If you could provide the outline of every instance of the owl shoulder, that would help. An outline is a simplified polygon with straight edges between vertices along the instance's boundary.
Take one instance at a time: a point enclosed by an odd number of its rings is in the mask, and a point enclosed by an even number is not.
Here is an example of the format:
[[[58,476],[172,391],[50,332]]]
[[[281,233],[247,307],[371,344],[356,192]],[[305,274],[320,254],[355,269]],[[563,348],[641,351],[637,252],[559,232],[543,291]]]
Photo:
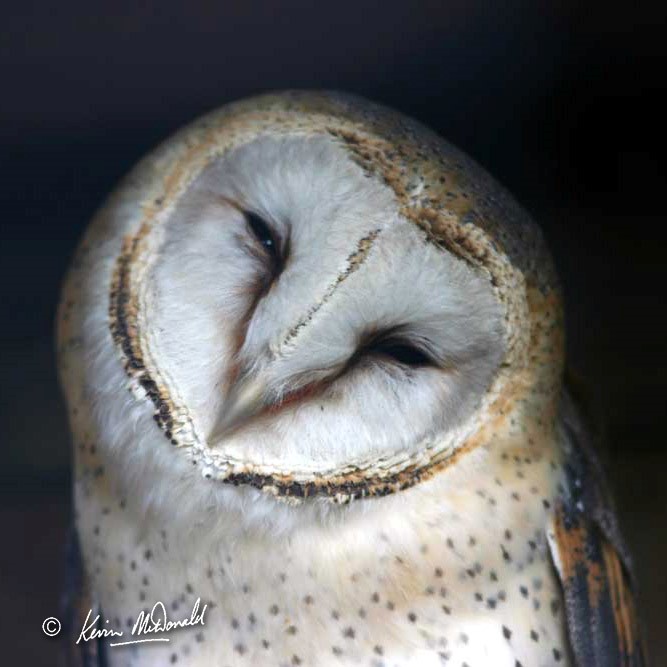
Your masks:
[[[635,585],[630,557],[621,533],[614,506],[601,463],[594,447],[593,431],[580,404],[575,403],[571,382],[563,394],[560,422],[564,438],[565,458],[565,478],[562,491],[550,519],[547,535],[551,556],[563,591],[568,635],[575,664],[579,667],[641,667],[647,664],[635,604]]]

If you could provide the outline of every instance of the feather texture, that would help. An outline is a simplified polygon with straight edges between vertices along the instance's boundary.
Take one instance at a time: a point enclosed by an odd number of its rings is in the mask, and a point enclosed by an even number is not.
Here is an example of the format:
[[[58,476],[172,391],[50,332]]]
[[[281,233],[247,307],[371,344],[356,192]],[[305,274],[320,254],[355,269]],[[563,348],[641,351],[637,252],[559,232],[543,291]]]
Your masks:
[[[643,667],[646,663],[635,605],[631,574],[631,563],[619,529],[611,499],[584,425],[570,399],[566,397],[564,426],[567,436],[566,490],[559,501],[548,531],[551,554],[564,591],[569,636],[576,663],[579,667]]]

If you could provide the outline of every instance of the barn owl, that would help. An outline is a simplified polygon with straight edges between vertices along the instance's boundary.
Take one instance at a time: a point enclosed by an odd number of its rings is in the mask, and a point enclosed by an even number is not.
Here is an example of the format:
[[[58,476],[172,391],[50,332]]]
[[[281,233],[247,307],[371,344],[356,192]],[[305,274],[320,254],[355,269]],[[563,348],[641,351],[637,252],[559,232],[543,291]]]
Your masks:
[[[77,252],[64,287],[58,326],[59,367],[73,433],[75,537],[72,554],[82,568],[68,597],[68,651],[84,663],[116,667],[273,665],[517,667],[643,665],[625,550],[578,411],[563,382],[564,357],[562,304],[556,275],[541,233],[512,197],[466,156],[411,119],[360,98],[338,93],[284,92],[233,103],[202,118],[167,140],[136,167],[97,213]],[[150,614],[184,626],[147,635],[136,623]]]

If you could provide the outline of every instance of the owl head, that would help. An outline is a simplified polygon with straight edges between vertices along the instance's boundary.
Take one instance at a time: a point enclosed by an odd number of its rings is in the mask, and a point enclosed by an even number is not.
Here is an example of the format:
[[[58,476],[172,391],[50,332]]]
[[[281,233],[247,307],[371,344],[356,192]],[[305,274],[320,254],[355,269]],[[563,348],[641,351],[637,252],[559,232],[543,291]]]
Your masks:
[[[67,281],[59,324],[61,372],[76,437],[95,439],[125,495],[137,498],[144,511],[172,511],[189,517],[244,507],[244,516],[275,517],[275,505],[317,507],[397,493],[446,470],[489,439],[494,421],[514,410],[543,417],[558,398],[562,360],[560,301],[553,268],[539,231],[513,199],[469,158],[417,123],[397,113],[355,97],[336,93],[284,92],[237,102],[203,117],[164,143],[132,171],[96,216],[80,248]]]

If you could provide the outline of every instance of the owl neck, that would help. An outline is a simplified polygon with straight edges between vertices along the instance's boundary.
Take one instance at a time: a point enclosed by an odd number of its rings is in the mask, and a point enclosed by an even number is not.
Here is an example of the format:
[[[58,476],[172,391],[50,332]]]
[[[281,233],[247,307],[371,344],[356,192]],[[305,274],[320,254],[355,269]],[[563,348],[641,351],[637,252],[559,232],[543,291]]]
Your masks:
[[[557,492],[558,476],[553,474],[553,463],[559,455],[555,438],[517,442],[509,435],[465,457],[459,464],[430,480],[392,496],[355,502],[349,507],[332,507],[322,512],[320,505],[289,507],[270,498],[259,499],[241,495],[226,517],[219,517],[214,531],[208,521],[190,522],[179,515],[175,504],[171,518],[144,515],[128,501],[125,505],[101,484],[86,498],[84,485],[77,485],[79,524],[88,570],[107,617],[132,617],[158,600],[178,610],[192,605],[198,597],[209,606],[210,622],[226,625],[251,613],[268,628],[275,624],[283,634],[286,621],[307,623],[308,614],[325,614],[328,619],[343,609],[370,614],[372,609],[415,614],[430,595],[448,595],[451,583],[470,578],[469,585],[457,586],[458,595],[479,594],[475,578],[483,567],[485,583],[502,587],[502,580],[517,568],[532,567],[535,549],[539,549],[550,508]],[[235,525],[243,515],[254,520],[242,529]],[[512,540],[512,535],[530,535],[532,540]]]

